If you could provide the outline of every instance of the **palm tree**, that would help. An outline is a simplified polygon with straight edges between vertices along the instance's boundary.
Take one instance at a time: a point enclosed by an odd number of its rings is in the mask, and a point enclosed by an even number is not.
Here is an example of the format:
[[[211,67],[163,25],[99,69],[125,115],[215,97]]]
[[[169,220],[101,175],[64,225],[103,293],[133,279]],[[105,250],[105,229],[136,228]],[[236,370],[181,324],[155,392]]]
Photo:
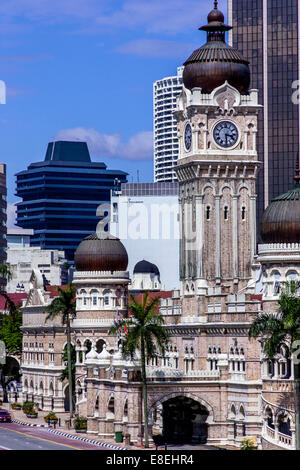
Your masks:
[[[46,320],[55,318],[56,316],[60,315],[62,320],[62,324],[66,325],[67,341],[68,374],[69,390],[70,416],[70,420],[73,416],[73,402],[72,371],[71,348],[71,328],[70,323],[71,319],[75,317],[76,313],[76,302],[75,304],[76,288],[72,284],[68,284],[64,289],[58,287],[59,296],[54,299],[50,305],[46,307],[48,314]]]
[[[276,313],[262,313],[255,319],[250,328],[249,333],[249,338],[257,338],[262,335],[263,351],[269,359],[273,359],[282,343],[287,342],[290,344],[290,352],[294,359],[293,363],[294,371],[294,396],[296,445],[296,449],[300,451],[300,365],[296,355],[299,355],[299,348],[297,351],[297,345],[300,339],[300,300],[297,294],[300,284],[299,282],[291,281],[293,282],[284,282],[281,291],[279,302],[279,311]]]
[[[142,390],[144,413],[145,447],[149,447],[148,424],[147,395],[147,385],[146,362],[149,359],[155,357],[158,351],[164,354],[167,343],[169,339],[169,335],[163,326],[164,322],[162,315],[157,312],[160,298],[149,299],[149,294],[147,291],[144,295],[141,303],[131,294],[131,303],[129,306],[130,315],[128,319],[123,319],[116,325],[111,328],[109,334],[115,334],[121,331],[126,331],[125,337],[122,343],[122,351],[124,359],[129,356],[133,359],[137,350],[141,356],[141,368]]]

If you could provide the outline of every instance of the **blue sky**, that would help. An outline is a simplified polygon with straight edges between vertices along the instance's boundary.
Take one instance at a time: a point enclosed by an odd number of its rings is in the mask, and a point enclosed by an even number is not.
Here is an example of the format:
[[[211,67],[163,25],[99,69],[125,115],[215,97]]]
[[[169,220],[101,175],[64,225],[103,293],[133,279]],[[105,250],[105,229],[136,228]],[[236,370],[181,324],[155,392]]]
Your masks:
[[[176,74],[176,70],[195,49],[205,42],[205,35],[196,29],[205,23],[208,12],[213,8],[213,0],[51,0],[0,0],[0,80],[5,81],[7,88],[7,103],[0,106],[0,161],[7,164],[8,203],[16,202],[15,191],[15,173],[24,169],[32,162],[43,160],[48,142],[54,139],[87,140],[93,160],[104,161],[110,168],[129,172],[129,181],[136,181],[138,169],[141,181],[153,181],[153,147],[152,143],[153,115],[152,85],[154,81],[163,77]],[[226,15],[226,0],[219,0],[219,6]]]

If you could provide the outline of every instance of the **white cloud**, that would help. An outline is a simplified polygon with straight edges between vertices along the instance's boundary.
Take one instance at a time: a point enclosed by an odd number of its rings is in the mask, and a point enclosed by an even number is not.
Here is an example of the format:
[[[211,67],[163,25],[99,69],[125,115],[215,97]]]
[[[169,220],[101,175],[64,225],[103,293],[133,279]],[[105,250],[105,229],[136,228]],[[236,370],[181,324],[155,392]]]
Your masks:
[[[185,31],[189,28],[195,28],[195,24],[201,23],[213,7],[213,0],[205,0],[158,0],[111,0],[1,0],[0,5],[0,17],[4,23],[9,22],[9,27],[19,27],[19,24],[11,25],[11,19],[24,18],[32,22],[57,23],[69,22],[84,23],[82,31],[87,33],[92,31],[100,33],[119,30],[123,29],[142,28],[145,33],[166,34],[174,34]],[[225,13],[227,8],[227,0],[219,0],[219,6]]]
[[[50,21],[54,19],[59,23],[63,18],[70,17],[81,19],[92,18],[95,14],[99,14],[103,9],[106,3],[106,0],[101,0],[100,2],[97,0],[45,0],[2,0],[0,6],[0,13],[2,18],[23,17],[33,21],[39,21],[43,20]]]
[[[182,43],[175,41],[164,40],[158,39],[148,39],[139,39],[127,42],[123,44],[116,48],[116,52],[123,54],[130,54],[145,57],[175,57],[184,57],[191,52],[190,51],[194,50],[198,47],[197,44],[186,43]]]
[[[130,28],[143,27],[147,33],[177,33],[185,30],[190,27],[194,28],[197,21],[201,22],[206,17],[208,12],[213,8],[213,3],[206,0],[185,0],[183,3],[182,0],[151,0],[151,3],[147,0],[125,0],[118,10],[115,9],[98,16],[96,20],[99,25],[122,28]],[[227,2],[223,0],[222,4]]]
[[[124,140],[120,134],[105,134],[93,129],[86,129],[78,126],[77,128],[61,130],[55,136],[55,140],[83,141],[87,142],[91,155],[98,158],[112,157],[130,160],[147,160],[153,158],[153,135],[152,131],[143,131],[131,136],[128,140]]]

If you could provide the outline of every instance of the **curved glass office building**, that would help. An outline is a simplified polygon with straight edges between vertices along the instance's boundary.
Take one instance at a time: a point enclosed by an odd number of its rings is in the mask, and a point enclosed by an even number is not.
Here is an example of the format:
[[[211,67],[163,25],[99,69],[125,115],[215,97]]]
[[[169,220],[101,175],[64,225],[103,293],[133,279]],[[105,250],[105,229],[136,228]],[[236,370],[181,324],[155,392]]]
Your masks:
[[[82,239],[95,231],[99,218],[96,213],[100,204],[110,202],[110,190],[118,190],[127,180],[127,173],[116,170],[109,170],[103,162],[92,162],[86,142],[73,142],[59,141],[49,143],[44,161],[30,164],[27,170],[17,173],[17,186],[16,195],[21,198],[22,202],[17,203],[17,225],[26,229],[34,229],[34,234],[31,239],[31,246],[39,246],[44,249],[56,249],[65,251],[65,256],[68,261],[73,261],[75,251]]]

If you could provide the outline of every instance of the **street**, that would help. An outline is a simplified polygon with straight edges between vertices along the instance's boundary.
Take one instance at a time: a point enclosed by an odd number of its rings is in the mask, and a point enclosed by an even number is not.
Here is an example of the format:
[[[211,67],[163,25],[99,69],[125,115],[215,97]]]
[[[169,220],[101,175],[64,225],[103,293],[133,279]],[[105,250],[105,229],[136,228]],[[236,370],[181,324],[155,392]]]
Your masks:
[[[107,450],[103,447],[94,445],[81,441],[62,436],[56,435],[51,433],[44,428],[29,427],[12,423],[4,423],[0,425],[0,450],[70,450]]]

